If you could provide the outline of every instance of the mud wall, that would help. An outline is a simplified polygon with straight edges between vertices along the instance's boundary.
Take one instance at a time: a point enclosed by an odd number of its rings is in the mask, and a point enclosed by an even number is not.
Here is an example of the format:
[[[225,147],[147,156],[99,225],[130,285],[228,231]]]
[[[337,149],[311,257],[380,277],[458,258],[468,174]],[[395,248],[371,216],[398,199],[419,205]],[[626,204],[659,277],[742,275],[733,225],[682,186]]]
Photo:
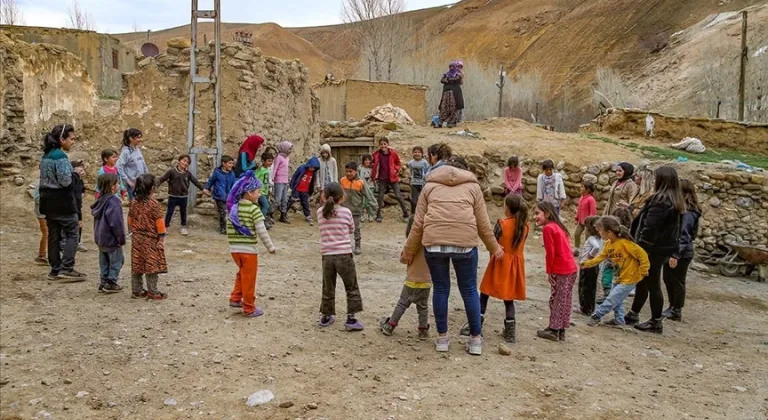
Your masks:
[[[321,121],[342,121],[346,120],[346,102],[347,84],[343,83],[332,83],[317,85],[314,89],[320,103],[320,112],[319,117]]]
[[[315,90],[320,100],[320,120],[329,120],[342,121],[350,119],[361,120],[375,107],[389,103],[393,105],[404,109],[416,123],[426,123],[426,96],[427,88],[423,86],[383,82],[374,82],[361,80],[349,79],[344,81],[325,83],[315,86]]]
[[[748,123],[702,118],[679,117],[650,112],[655,121],[654,137],[676,142],[686,137],[695,137],[701,139],[707,147],[732,149],[751,152],[764,153],[768,150],[768,124]],[[649,112],[636,109],[609,109],[607,113],[596,121],[582,129],[589,131],[601,131],[627,133],[639,136],[645,135],[645,119]]]

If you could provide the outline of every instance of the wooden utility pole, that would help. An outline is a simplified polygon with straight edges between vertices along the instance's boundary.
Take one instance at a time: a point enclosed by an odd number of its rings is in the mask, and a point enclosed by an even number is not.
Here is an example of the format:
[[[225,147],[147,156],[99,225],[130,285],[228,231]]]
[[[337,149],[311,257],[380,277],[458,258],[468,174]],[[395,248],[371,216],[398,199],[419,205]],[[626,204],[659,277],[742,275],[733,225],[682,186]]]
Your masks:
[[[748,49],[746,40],[747,32],[747,17],[748,13],[745,9],[742,13],[743,19],[742,24],[741,47],[741,59],[739,83],[739,102],[738,115],[739,121],[744,121],[745,91],[745,79],[746,67],[748,59]]]

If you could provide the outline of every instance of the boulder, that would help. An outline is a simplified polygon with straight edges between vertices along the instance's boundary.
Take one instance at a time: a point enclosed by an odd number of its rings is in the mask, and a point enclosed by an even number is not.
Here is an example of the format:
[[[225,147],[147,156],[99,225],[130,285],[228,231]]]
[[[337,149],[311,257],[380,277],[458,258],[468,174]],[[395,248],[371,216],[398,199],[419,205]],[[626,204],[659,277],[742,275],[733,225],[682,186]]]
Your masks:
[[[176,48],[180,51],[182,49],[191,47],[191,40],[187,38],[181,37],[175,37],[168,40],[166,44],[169,48]]]

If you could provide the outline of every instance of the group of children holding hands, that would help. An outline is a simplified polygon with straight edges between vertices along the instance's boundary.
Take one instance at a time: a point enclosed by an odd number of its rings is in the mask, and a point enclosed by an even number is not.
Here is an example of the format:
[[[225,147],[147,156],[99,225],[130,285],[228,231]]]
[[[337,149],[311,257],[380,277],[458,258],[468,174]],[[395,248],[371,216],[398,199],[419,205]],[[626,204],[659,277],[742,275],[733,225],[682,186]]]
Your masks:
[[[400,159],[384,138],[375,154],[363,156],[361,163],[347,162],[341,179],[329,146],[323,145],[318,156],[312,156],[289,177],[291,142],[283,141],[260,156],[260,164],[255,163],[255,154],[265,140],[258,136],[248,137],[239,154],[239,161],[225,155],[204,186],[188,171],[189,155],[179,156],[178,165],[158,178],[148,173],[140,148],[141,132],[132,128],[124,133],[124,146],[120,154],[111,149],[104,150],[96,188],[96,200],[90,209],[94,219],[94,238],[99,250],[100,279],[99,292],[116,292],[122,289],[118,282],[127,236],[131,237],[131,265],[132,297],[159,300],[167,298],[157,287],[158,275],[167,271],[163,242],[176,207],[181,207],[182,234],[186,234],[186,210],[190,183],[214,198],[219,214],[219,230],[228,237],[230,252],[238,270],[228,304],[252,318],[265,313],[254,302],[258,267],[258,241],[272,254],[277,251],[267,231],[274,225],[273,215],[279,211],[279,222],[290,223],[287,213],[293,203],[299,200],[305,219],[311,226],[310,199],[316,188],[320,194],[316,217],[319,225],[323,280],[319,327],[327,327],[335,322],[335,289],[337,275],[341,277],[347,296],[346,330],[356,331],[365,328],[356,316],[363,308],[353,256],[361,253],[361,221],[380,220],[384,194],[391,188],[397,197],[407,224],[406,236],[413,222],[399,190]],[[576,215],[577,230],[574,244],[577,248],[583,231],[588,234],[580,253],[572,252],[569,233],[561,221],[560,210],[566,197],[561,174],[554,171],[553,161],[545,160],[537,182],[537,201],[532,219],[541,229],[546,258],[546,270],[551,288],[549,326],[537,332],[538,337],[563,342],[571,319],[573,285],[578,280],[579,312],[589,316],[588,325],[596,325],[611,311],[616,315],[606,324],[625,325],[623,301],[648,273],[651,266],[647,251],[633,241],[630,231],[632,214],[622,206],[609,215],[598,217],[592,182],[584,181]],[[490,296],[505,303],[504,340],[514,344],[516,337],[515,301],[527,298],[523,250],[529,233],[527,205],[522,197],[522,173],[517,156],[510,157],[503,176],[505,192],[504,217],[495,224],[494,233],[504,255],[491,257],[480,285],[481,322],[483,322]],[[407,307],[417,305],[419,338],[429,338],[428,304],[432,279],[421,249],[408,265],[403,290],[392,314],[378,322],[382,334],[392,335]],[[413,160],[407,163],[411,181],[411,214],[431,168],[421,147],[413,147]],[[153,195],[164,181],[169,181],[169,201],[166,213]],[[130,198],[127,232],[124,227],[121,196]],[[598,279],[605,290],[604,300],[597,307],[596,294]],[[696,204],[695,191],[687,191],[687,201]],[[373,197],[377,186],[378,198]]]

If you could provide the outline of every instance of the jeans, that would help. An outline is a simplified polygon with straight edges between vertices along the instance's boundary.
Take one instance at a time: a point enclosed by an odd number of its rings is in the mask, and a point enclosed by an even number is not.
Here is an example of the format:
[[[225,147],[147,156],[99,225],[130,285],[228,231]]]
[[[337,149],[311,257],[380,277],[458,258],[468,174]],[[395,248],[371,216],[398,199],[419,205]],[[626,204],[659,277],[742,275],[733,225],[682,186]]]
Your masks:
[[[226,229],[228,217],[226,201],[217,200],[216,203],[217,208],[219,217],[219,229],[221,233],[226,233]]]
[[[399,186],[399,182],[389,182],[382,180],[378,180],[378,207],[377,217],[381,217],[384,204],[384,197],[390,189],[395,193],[397,201],[398,201],[404,218],[408,215],[408,212],[401,192]]]
[[[119,274],[124,264],[124,256],[122,247],[120,247],[112,251],[106,251],[99,249],[100,284],[103,286],[108,282],[118,283]]]
[[[267,217],[270,211],[270,207],[269,200],[267,196],[262,194],[259,199],[258,204],[262,213],[263,217]]]
[[[637,284],[635,297],[631,309],[633,313],[637,314],[641,311],[650,295],[651,319],[661,319],[664,302],[664,298],[661,286],[661,277],[662,267],[669,261],[670,255],[662,255],[649,253],[650,267],[648,274]]]
[[[451,261],[456,273],[458,287],[464,303],[471,336],[477,336],[481,335],[480,305],[477,287],[478,248],[474,248],[469,253],[442,253],[425,251],[425,258],[431,274],[433,285],[433,308],[438,334],[445,334],[448,330],[448,302],[451,288],[450,281],[450,267]]]
[[[670,306],[677,309],[681,309],[684,308],[686,288],[686,280],[688,268],[692,261],[692,258],[680,258],[675,268],[671,268],[668,261],[663,268],[663,278],[666,288]]]
[[[614,284],[608,296],[600,306],[594,312],[593,316],[601,318],[613,311],[616,322],[620,324],[624,324],[624,310],[623,303],[631,291],[635,288],[636,284]]]
[[[413,184],[409,187],[411,187],[411,214],[415,213],[415,209],[418,202],[419,197],[424,186],[422,185],[413,185]]]
[[[289,199],[287,204],[286,209],[291,207],[295,201],[300,200],[302,208],[305,218],[309,218],[311,215],[310,210],[310,206],[309,199],[310,201],[310,196],[308,192],[303,192],[293,191]]]
[[[177,197],[169,196],[167,210],[165,218],[165,224],[166,228],[169,227],[176,207],[180,207],[181,225],[183,227],[187,225],[187,211],[188,197]]]
[[[287,203],[289,198],[288,189],[288,183],[275,183],[274,197],[281,215],[287,212]]]
[[[63,216],[46,216],[46,222],[49,234],[48,237],[48,259],[52,274],[74,270],[76,250],[77,252],[79,223],[77,214]]]

